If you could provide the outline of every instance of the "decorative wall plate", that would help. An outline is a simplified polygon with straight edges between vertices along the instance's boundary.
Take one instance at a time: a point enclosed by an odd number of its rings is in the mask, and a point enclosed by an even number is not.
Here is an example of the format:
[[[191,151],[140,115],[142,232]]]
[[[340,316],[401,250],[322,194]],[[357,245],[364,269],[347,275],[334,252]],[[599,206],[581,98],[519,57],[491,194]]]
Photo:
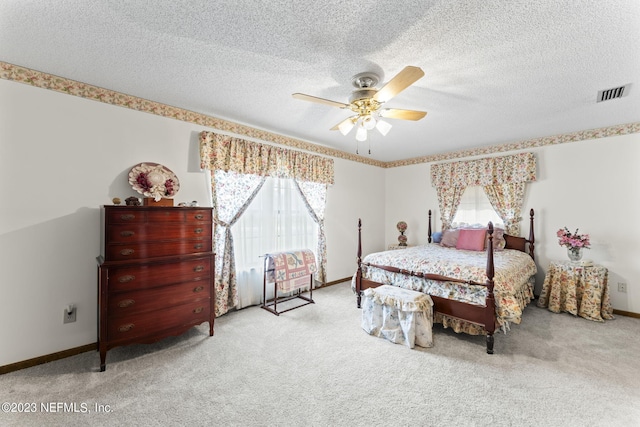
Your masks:
[[[173,198],[179,190],[180,185],[177,176],[167,167],[157,163],[145,162],[134,166],[129,173],[129,182],[134,190],[147,197],[152,197],[156,202],[164,198]]]

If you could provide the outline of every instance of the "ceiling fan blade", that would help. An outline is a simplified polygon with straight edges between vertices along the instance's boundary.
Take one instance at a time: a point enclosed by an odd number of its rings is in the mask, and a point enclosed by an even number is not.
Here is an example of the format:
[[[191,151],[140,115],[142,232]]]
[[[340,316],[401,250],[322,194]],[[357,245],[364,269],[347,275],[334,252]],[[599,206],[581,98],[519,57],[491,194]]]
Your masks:
[[[297,99],[328,105],[333,107],[344,108],[348,108],[350,105],[326,99],[308,95],[300,93],[295,93],[291,95]]]
[[[393,109],[381,109],[380,112],[380,116],[393,119],[410,120],[416,121],[421,119],[426,116],[427,112],[413,110]]]
[[[372,97],[380,103],[383,103],[389,100],[405,89],[424,76],[424,72],[421,68],[413,66],[407,66],[395,76]]]

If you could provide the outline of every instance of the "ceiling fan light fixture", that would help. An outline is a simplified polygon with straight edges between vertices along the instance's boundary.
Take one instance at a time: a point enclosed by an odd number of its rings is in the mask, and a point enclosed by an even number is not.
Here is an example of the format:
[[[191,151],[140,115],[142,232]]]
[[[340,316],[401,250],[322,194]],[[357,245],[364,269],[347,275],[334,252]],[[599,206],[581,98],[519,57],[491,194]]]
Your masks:
[[[362,142],[362,141],[366,141],[367,137],[367,129],[361,125],[360,127],[359,125],[357,131],[356,136],[356,140]]]
[[[392,127],[392,125],[391,124],[387,122],[382,120],[378,120],[376,126],[375,126],[378,131],[385,137]]]
[[[362,126],[367,130],[371,130],[375,128],[376,126],[376,120],[374,116],[370,114],[367,114],[362,117]]]

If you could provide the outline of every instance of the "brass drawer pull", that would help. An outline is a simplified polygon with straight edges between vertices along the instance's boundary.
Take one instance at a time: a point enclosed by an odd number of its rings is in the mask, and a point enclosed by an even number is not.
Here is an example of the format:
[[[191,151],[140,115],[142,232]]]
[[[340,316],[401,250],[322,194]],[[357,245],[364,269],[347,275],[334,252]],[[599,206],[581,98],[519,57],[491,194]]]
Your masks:
[[[135,276],[133,275],[124,275],[126,276],[122,276],[117,280],[121,283],[126,283],[135,280]]]
[[[121,255],[122,255],[126,256],[131,255],[135,252],[134,249],[133,249],[127,248],[129,249],[124,249],[120,251]]]
[[[194,249],[202,249],[203,245],[201,244],[196,244],[195,246],[194,244]]]
[[[204,270],[204,266],[200,265],[199,265],[195,267],[194,267],[193,271],[196,272],[200,272]]]
[[[125,237],[130,237],[135,235],[135,232],[133,231],[122,231],[120,234],[120,236]]]
[[[119,302],[118,305],[121,308],[126,308],[132,306],[135,302],[135,301],[131,299],[127,299]]]
[[[201,228],[197,228],[193,231],[197,234],[202,233],[203,231],[203,229]]]
[[[193,292],[200,292],[204,290],[204,287],[203,286],[199,286],[195,288],[194,288]]]
[[[121,219],[127,221],[135,219],[135,215],[133,214],[123,214],[122,216],[121,214]]]
[[[204,219],[204,215],[202,214],[196,214],[194,217],[195,219],[200,220]]]
[[[122,325],[119,327],[119,331],[122,332],[127,332],[133,329],[134,325],[135,324],[131,323],[129,324]]]
[[[198,314],[202,312],[203,311],[203,307],[199,307],[193,310],[194,315],[195,314]]]

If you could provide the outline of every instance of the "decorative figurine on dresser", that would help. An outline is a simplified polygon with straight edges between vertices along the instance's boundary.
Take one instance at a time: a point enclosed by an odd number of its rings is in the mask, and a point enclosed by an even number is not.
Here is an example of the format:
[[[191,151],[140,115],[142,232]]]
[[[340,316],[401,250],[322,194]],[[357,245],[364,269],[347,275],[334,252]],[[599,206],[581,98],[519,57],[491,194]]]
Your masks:
[[[104,206],[101,211],[102,224],[101,235],[101,254],[98,258],[98,309],[99,315],[98,340],[101,372],[106,369],[106,352],[114,347],[136,343],[151,343],[173,335],[178,335],[203,322],[209,322],[209,336],[214,334],[215,299],[214,280],[214,254],[212,250],[212,208],[200,207],[173,207],[173,197],[179,188],[177,177],[166,167],[152,163],[140,163],[130,171],[129,180],[135,190],[146,196],[143,206],[129,205]]]

